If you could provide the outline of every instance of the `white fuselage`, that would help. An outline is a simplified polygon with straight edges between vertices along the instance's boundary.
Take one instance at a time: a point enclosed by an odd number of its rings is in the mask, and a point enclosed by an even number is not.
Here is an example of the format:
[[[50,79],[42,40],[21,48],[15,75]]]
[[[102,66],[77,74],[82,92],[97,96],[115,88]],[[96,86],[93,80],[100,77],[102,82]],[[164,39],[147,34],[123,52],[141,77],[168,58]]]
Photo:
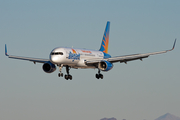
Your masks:
[[[86,60],[100,59],[100,60],[104,58],[104,53],[100,51],[91,50],[83,49],[77,49],[69,48],[60,47],[53,49],[51,53],[50,54],[50,61],[54,64],[61,65],[61,64],[70,66],[74,68],[95,68],[95,66],[87,66],[85,63]]]

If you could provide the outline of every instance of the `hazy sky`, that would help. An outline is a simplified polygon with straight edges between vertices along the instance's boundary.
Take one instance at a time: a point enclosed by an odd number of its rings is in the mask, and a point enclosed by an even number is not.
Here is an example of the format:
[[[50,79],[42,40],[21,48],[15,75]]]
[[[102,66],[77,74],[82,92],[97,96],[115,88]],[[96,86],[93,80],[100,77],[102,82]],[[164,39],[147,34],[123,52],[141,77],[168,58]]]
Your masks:
[[[68,0],[0,0],[0,49],[1,56],[0,62],[0,119],[3,120],[92,120],[98,120],[105,117],[109,118],[114,117],[119,120],[123,119],[132,120],[152,120],[168,112],[180,117],[180,62],[180,41],[180,0],[93,0],[89,1],[85,0],[75,0],[77,1]],[[80,70],[71,69],[70,73],[73,75],[73,81],[67,81],[63,78],[58,78],[58,68],[54,73],[48,74],[42,70],[42,64],[35,65],[31,62],[11,59],[8,59],[4,54],[4,45],[7,44],[9,54],[22,56],[44,58],[49,58],[49,54],[53,48],[60,46],[79,48],[99,49],[107,20],[111,22],[110,31],[109,53],[113,56],[140,53],[152,52],[171,49],[175,38],[177,38],[177,43],[174,51],[164,54],[151,56],[147,59],[130,62],[126,64],[115,63],[113,69],[108,72],[103,72],[104,80],[98,80],[94,77],[98,70],[90,69],[86,70],[78,69]],[[63,72],[65,75],[65,68]]]

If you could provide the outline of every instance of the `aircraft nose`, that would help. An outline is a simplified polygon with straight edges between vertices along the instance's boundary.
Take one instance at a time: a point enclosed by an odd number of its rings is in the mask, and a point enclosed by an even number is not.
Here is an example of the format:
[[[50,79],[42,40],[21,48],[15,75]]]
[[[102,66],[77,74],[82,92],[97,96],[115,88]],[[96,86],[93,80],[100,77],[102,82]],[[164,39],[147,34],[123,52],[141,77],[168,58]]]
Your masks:
[[[55,64],[56,63],[58,62],[58,57],[53,55],[50,56],[50,61]]]

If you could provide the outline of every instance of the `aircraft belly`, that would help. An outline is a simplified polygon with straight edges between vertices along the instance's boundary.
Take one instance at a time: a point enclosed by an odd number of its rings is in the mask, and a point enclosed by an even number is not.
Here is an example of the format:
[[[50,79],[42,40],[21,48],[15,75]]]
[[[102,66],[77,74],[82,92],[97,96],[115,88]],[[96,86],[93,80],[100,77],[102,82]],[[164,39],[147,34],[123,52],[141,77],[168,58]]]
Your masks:
[[[74,66],[73,68],[77,68],[84,69],[90,69],[88,68],[92,69],[95,69],[96,67],[95,66],[91,66],[83,67]]]
[[[65,64],[70,64],[75,65],[80,61],[78,60],[71,59],[67,59],[62,62]]]

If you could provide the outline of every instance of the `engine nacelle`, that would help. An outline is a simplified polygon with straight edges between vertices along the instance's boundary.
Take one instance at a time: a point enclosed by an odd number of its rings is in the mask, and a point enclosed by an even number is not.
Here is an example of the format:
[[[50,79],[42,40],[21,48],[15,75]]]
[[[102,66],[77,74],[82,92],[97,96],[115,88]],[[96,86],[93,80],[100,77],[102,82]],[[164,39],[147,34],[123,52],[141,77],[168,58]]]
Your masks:
[[[112,69],[113,68],[113,64],[107,61],[102,61],[98,63],[98,68],[103,71],[108,71]]]
[[[49,73],[51,73],[55,71],[56,70],[56,66],[52,63],[49,61],[45,63],[44,63],[42,67],[44,71],[44,72]]]

